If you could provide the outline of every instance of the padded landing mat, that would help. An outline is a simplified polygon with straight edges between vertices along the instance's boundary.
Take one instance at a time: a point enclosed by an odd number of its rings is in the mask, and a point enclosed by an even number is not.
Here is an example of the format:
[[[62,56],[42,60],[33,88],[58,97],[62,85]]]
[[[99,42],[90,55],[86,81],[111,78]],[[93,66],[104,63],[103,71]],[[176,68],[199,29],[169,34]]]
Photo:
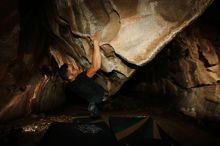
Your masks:
[[[143,145],[150,146],[179,146],[179,144],[173,139],[159,126],[155,120],[148,116],[138,116],[136,117],[114,117],[110,118],[110,126],[113,131],[115,134],[115,136],[118,141],[120,145],[129,146],[145,146]]]
[[[119,146],[117,145],[124,146],[179,146],[179,144],[171,137],[167,134],[155,120],[148,116],[118,117],[110,117],[107,123],[102,119],[96,120],[88,118],[77,118],[71,123],[52,123],[48,130],[45,134],[41,142],[40,146]]]
[[[117,142],[113,134],[105,122],[101,121],[92,123],[88,122],[83,122],[75,121],[77,122],[69,123],[52,123],[48,130],[44,136],[40,145],[45,146],[117,146]]]

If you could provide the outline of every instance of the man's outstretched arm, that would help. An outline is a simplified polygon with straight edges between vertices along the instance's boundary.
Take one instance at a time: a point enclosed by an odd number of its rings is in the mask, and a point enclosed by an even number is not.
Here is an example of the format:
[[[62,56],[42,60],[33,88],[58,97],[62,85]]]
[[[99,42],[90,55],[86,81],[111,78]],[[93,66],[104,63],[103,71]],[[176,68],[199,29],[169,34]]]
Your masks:
[[[101,67],[101,57],[99,44],[100,36],[100,32],[96,32],[95,35],[94,34],[91,38],[93,41],[94,48],[93,49],[92,63],[86,74],[87,76],[91,78],[91,77],[95,75],[95,74]]]

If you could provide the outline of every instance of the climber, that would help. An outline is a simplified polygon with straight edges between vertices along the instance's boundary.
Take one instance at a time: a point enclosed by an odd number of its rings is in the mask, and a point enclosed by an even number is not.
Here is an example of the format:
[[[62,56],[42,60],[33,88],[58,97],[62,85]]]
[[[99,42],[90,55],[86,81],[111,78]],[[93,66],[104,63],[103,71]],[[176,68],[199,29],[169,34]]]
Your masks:
[[[99,110],[97,106],[98,104],[102,102],[102,97],[104,97],[105,91],[100,85],[95,82],[92,78],[100,68],[101,66],[101,57],[99,43],[100,38],[100,34],[101,33],[97,32],[92,36],[91,35],[91,39],[93,42],[93,51],[92,62],[90,67],[88,70],[84,70],[80,67],[76,68],[71,64],[64,64],[60,67],[59,72],[60,75],[63,80],[67,81],[71,91],[78,95],[79,96],[85,99],[89,102],[88,110],[90,113],[91,117],[99,117]]]

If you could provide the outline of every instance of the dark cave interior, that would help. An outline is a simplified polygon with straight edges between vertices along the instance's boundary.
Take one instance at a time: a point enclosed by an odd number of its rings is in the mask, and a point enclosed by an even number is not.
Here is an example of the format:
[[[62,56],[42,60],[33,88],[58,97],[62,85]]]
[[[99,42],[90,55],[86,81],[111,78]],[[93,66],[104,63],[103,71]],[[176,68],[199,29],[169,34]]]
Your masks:
[[[141,67],[135,66],[137,70],[132,76],[121,88],[117,93],[110,97],[109,101],[102,107],[102,118],[105,120],[113,115],[149,115],[166,126],[164,126],[171,134],[176,136],[175,139],[182,145],[219,145],[220,143],[219,136],[220,138],[219,129],[220,131],[219,119],[207,118],[195,118],[184,115],[178,109],[179,103],[182,99],[178,95],[173,87],[168,80],[170,81],[182,90],[189,89],[176,81],[173,74],[183,71],[177,64],[178,59],[183,57],[187,58],[189,54],[186,47],[183,52],[180,48],[183,47],[179,43],[181,36],[177,35],[176,38],[166,45],[163,49],[152,61]],[[25,145],[32,146],[39,145],[39,142],[50,124],[54,122],[72,122],[74,117],[87,116],[87,102],[75,96],[72,98],[73,94],[66,90],[66,98],[64,103],[57,108],[45,111],[36,112],[20,118],[17,118],[1,123],[0,128],[0,145],[16,145],[21,146]],[[46,28],[49,22],[41,21],[45,20],[44,9],[50,9],[48,1],[31,1],[23,0],[20,4],[20,13],[21,29],[20,40],[37,40],[34,42],[22,41],[24,42],[19,44],[18,53],[25,52],[30,52],[34,51],[34,62],[28,62],[33,65],[26,70],[28,75],[22,76],[23,72],[17,74],[24,80],[28,80],[28,76],[36,70],[36,66],[40,69],[42,74],[54,74],[58,66],[54,60],[51,61],[53,65],[52,69],[44,68],[44,58],[48,57],[48,44],[50,40],[47,38],[48,34],[46,29],[39,29],[39,27],[46,26]],[[186,37],[194,29],[199,30],[199,35],[209,40],[217,50],[216,53],[220,59],[220,18],[218,14],[220,14],[220,1],[215,0],[201,16],[186,28],[182,31],[186,32]],[[211,67],[210,63],[200,54],[199,59],[203,60],[206,67]],[[0,27],[0,31],[3,34],[8,31],[3,26]],[[11,8],[17,6],[16,2],[10,4]],[[32,17],[29,22],[21,21],[27,19],[27,17]],[[12,20],[7,23],[12,25],[17,19]],[[25,50],[25,48],[31,48],[34,50]],[[202,86],[204,85],[197,85],[193,88]],[[3,11],[7,12],[6,7]],[[42,48],[42,50],[35,49],[37,48]],[[219,79],[216,84],[220,83]],[[10,29],[10,25],[6,28]],[[18,83],[22,86],[23,83]],[[42,23],[38,25],[39,21]],[[63,31],[65,32],[65,27]]]

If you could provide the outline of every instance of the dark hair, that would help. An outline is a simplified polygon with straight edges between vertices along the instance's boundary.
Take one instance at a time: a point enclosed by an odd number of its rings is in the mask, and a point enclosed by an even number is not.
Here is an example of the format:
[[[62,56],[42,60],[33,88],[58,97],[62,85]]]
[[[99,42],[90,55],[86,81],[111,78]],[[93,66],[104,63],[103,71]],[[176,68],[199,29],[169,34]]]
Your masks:
[[[58,72],[60,76],[63,80],[67,80],[68,79],[67,72],[68,65],[65,63],[59,68]]]

